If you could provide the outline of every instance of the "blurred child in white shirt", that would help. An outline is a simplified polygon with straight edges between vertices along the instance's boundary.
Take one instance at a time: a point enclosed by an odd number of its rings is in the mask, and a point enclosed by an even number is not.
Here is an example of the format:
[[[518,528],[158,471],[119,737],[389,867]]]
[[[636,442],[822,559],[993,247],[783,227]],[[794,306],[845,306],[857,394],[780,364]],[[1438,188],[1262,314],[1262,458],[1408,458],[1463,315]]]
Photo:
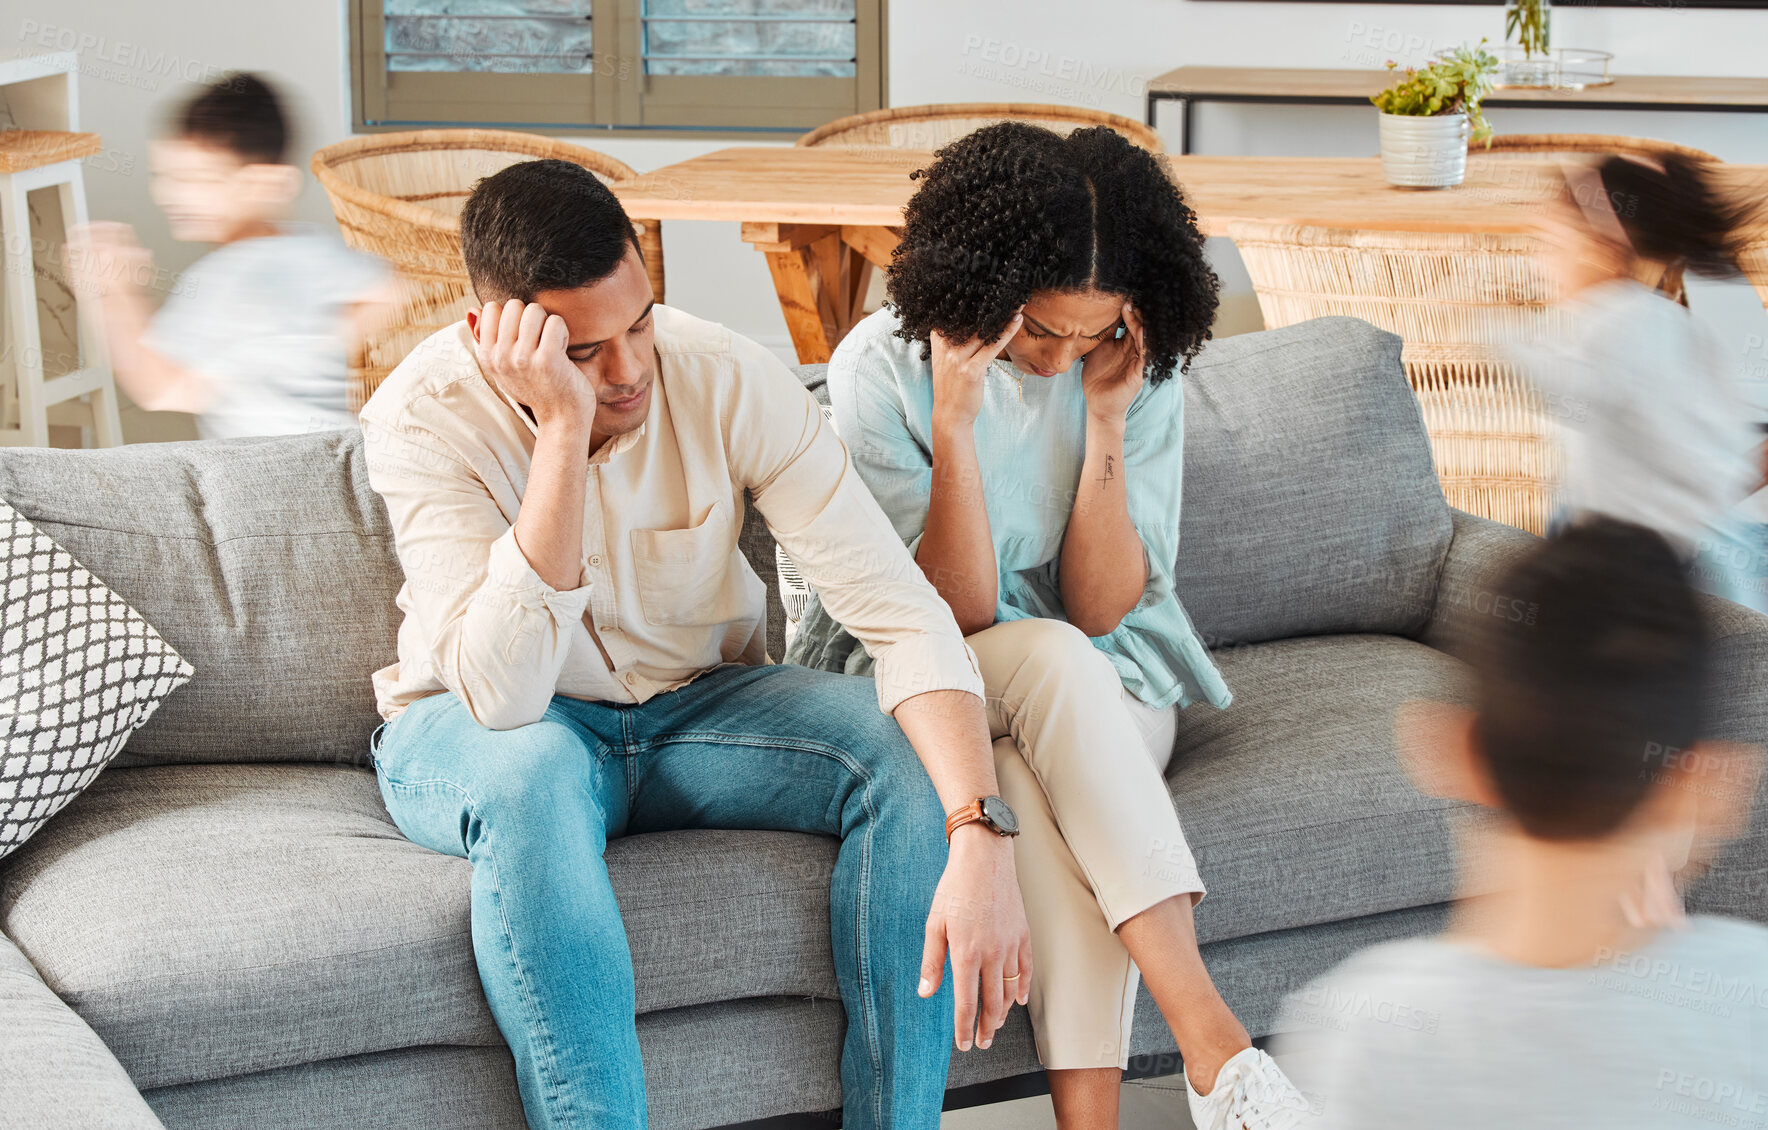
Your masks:
[[[1477,708],[1411,703],[1398,725],[1405,765],[1423,792],[1482,805],[1491,820],[1462,861],[1464,873],[1476,866],[1485,892],[1458,905],[1446,934],[1376,946],[1353,957],[1291,999],[1278,1029],[1285,1068],[1314,1104],[1321,1126],[1350,1130],[1628,1129],[1768,1126],[1768,929],[1755,922],[1667,912],[1641,875],[1663,874],[1661,860],[1698,842],[1706,851],[1745,828],[1758,777],[1759,750],[1705,739],[1715,649],[1681,562],[1660,534],[1600,516],[1571,525],[1538,546],[1495,588],[1537,610],[1526,624],[1492,620],[1476,657]]]
[[[1552,249],[1550,261],[1564,300],[1565,333],[1556,341],[1516,350],[1529,376],[1546,392],[1561,433],[1566,468],[1558,505],[1562,521],[1586,512],[1607,514],[1659,530],[1693,566],[1698,586],[1768,613],[1768,538],[1760,521],[1744,517],[1739,505],[1763,484],[1762,432],[1746,399],[1743,380],[1719,343],[1679,302],[1638,280],[1660,277],[1668,267],[1711,278],[1736,277],[1738,244],[1755,204],[1729,198],[1712,163],[1670,152],[1651,158],[1617,154],[1562,165],[1566,187],[1542,230]]]
[[[356,344],[392,313],[391,272],[378,260],[346,250],[338,241],[283,219],[301,189],[302,172],[288,161],[289,129],[280,99],[260,77],[236,72],[206,87],[178,111],[172,135],[151,144],[152,196],[168,217],[174,238],[217,245],[181,275],[176,289],[156,314],[143,284],[154,277],[150,256],[125,223],[94,223],[72,233],[66,260],[76,291],[99,298],[115,378],[131,400],[144,409],[195,413],[204,438],[294,433],[355,425],[347,403],[349,357]]]

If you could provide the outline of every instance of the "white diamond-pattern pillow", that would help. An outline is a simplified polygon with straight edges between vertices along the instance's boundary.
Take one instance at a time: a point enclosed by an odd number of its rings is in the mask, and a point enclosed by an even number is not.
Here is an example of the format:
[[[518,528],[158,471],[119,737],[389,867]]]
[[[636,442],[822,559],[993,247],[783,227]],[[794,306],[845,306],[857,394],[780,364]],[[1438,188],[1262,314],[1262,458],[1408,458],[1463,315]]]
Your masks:
[[[190,679],[194,671],[143,618],[5,501],[0,499],[0,858],[17,848],[47,820],[76,797],[120,750],[131,733],[149,719],[163,698]]]

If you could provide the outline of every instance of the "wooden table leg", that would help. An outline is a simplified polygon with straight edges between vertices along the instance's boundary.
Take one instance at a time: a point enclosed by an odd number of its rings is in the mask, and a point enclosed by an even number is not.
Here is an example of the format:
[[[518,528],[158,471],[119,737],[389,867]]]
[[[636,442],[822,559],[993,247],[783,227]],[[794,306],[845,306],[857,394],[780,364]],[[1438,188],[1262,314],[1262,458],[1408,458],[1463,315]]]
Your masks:
[[[898,229],[759,223],[743,223],[742,237],[764,253],[800,364],[825,363],[844,336],[864,314],[863,305],[873,266],[889,263],[889,253],[901,236]]]
[[[797,248],[781,251],[769,251],[765,254],[778,299],[800,364],[825,363],[831,355],[833,346],[818,309],[818,281],[812,278],[813,268],[805,251]]]
[[[880,268],[891,267],[893,252],[902,239],[902,229],[898,227],[874,227],[845,225],[840,230],[842,241],[872,264]]]
[[[847,225],[841,228],[841,240],[850,253],[853,291],[851,298],[851,325],[865,316],[864,304],[872,274],[875,269],[888,269],[892,263],[893,252],[902,239],[901,227],[871,227]]]

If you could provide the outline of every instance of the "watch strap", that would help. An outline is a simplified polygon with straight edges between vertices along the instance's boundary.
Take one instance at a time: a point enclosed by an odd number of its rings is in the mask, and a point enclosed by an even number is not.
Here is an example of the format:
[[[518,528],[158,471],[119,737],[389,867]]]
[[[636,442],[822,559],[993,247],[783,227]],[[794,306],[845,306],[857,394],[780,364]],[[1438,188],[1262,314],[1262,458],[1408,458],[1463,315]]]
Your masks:
[[[947,815],[945,829],[946,839],[949,845],[953,833],[959,828],[969,823],[985,821],[982,798],[978,798]]]

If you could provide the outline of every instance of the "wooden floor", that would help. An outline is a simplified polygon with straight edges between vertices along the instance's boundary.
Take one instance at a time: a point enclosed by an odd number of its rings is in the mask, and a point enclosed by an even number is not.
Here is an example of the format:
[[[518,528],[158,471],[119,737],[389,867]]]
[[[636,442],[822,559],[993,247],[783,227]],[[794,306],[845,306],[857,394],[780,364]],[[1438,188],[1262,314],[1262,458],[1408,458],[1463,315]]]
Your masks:
[[[1140,1081],[1123,1085],[1120,1105],[1119,1130],[1194,1130],[1189,1117],[1182,1079],[1175,1077]],[[942,1130],[1055,1130],[1056,1125],[1048,1096],[1040,1096],[947,1113],[941,1120]]]

